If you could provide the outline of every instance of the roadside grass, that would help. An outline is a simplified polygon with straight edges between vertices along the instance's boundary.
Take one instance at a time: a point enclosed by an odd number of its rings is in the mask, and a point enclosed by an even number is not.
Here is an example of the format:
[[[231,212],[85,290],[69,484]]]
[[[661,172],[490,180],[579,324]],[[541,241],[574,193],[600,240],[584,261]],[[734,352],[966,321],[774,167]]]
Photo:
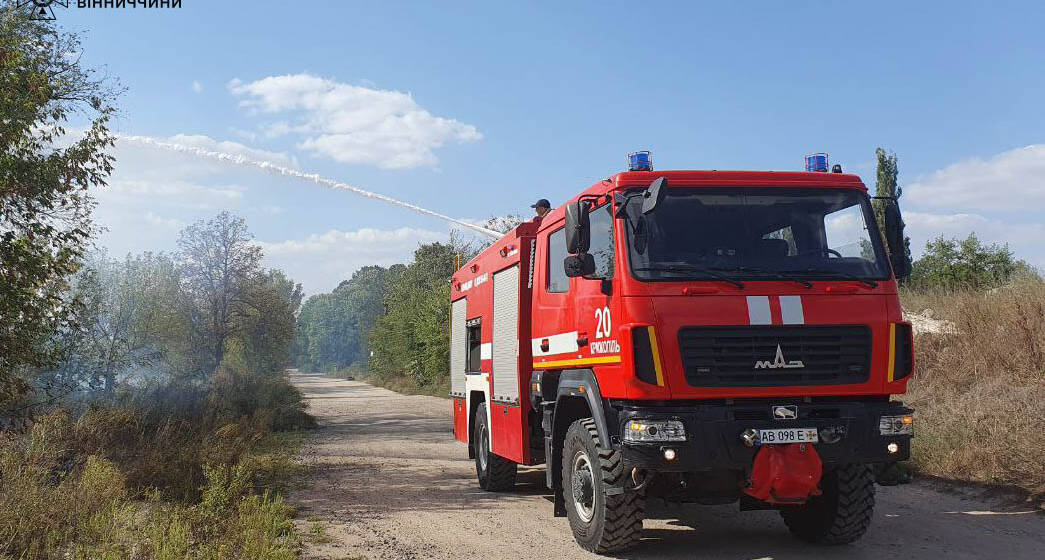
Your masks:
[[[931,308],[933,318],[953,322],[954,333],[918,333],[915,337],[915,372],[904,400],[916,408],[916,436],[913,443],[913,465],[917,473],[947,479],[1018,488],[1038,499],[1045,496],[1045,385],[1045,282],[1025,280],[987,292],[943,290],[907,290],[900,296],[905,309],[916,314]]]
[[[271,381],[275,386],[255,387],[238,394],[219,393],[229,387],[217,383],[218,393],[165,386],[155,389],[169,400],[154,400],[155,392],[141,392],[118,402],[91,405],[84,410],[62,407],[38,418],[28,432],[0,434],[0,558],[26,560],[50,558],[125,560],[241,559],[280,560],[297,558],[302,544],[292,522],[293,508],[282,501],[281,492],[299,482],[304,469],[294,461],[305,436],[299,431],[274,432],[274,425],[293,430],[293,423],[310,424],[298,414],[300,407],[290,406],[281,413],[268,400],[252,414],[239,416],[228,408],[225,399],[254,398],[283,390],[291,397],[279,396],[275,402],[287,404],[300,395],[282,379]]]

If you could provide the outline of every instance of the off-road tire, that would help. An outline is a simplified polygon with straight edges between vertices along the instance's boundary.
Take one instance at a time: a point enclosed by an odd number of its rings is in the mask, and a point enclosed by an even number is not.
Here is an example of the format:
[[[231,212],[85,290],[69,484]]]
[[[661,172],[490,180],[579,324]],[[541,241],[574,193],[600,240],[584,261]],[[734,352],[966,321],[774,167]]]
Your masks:
[[[617,552],[631,547],[640,541],[645,510],[645,495],[640,491],[629,490],[607,496],[607,490],[611,488],[618,489],[623,487],[629,475],[623,463],[621,453],[601,446],[595,422],[590,418],[577,420],[569,427],[563,445],[563,474],[562,481],[568,519],[575,539],[584,549],[598,553]],[[593,470],[593,502],[590,520],[585,520],[575,504],[573,485],[575,461],[579,454],[585,454]]]
[[[849,464],[824,473],[821,485],[823,494],[812,499],[803,506],[781,510],[785,523],[793,534],[808,542],[835,545],[852,543],[864,535],[870,524],[874,506],[875,480],[871,465]]]
[[[473,444],[475,448],[475,461],[477,478],[480,486],[484,490],[497,492],[511,490],[515,486],[517,470],[517,463],[497,455],[490,450],[490,431],[487,416],[487,406],[484,401],[477,408],[475,415],[473,434]]]

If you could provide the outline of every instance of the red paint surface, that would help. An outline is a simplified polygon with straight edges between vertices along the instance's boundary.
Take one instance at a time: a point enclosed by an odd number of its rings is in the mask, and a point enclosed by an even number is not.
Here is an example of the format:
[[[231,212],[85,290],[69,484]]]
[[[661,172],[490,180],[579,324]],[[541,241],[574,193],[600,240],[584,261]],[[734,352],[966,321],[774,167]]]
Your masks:
[[[775,504],[790,504],[803,503],[810,497],[820,495],[819,483],[822,475],[822,465],[821,460],[813,445],[809,444],[794,443],[782,445],[762,445],[755,458],[749,486],[744,492],[760,500]]]

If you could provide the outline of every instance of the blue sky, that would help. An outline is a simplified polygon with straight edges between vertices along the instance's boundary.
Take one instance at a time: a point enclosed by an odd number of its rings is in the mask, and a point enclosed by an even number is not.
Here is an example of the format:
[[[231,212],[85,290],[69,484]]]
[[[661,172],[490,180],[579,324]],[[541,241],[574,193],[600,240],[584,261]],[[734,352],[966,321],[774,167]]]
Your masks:
[[[1045,94],[1043,4],[927,3],[756,2],[741,3],[396,3],[183,0],[181,9],[56,9],[60,25],[85,33],[84,61],[120,78],[129,91],[120,99],[119,131],[252,155],[315,172],[466,219],[523,212],[539,196],[556,204],[591,183],[621,169],[628,151],[651,148],[657,168],[799,169],[807,152],[822,151],[873,186],[873,152],[878,145],[896,151],[907,195],[904,207],[916,249],[936,235],[958,236],[974,230],[986,241],[1008,242],[1019,255],[1043,267],[1045,224]],[[445,237],[447,224],[370,200],[265,175],[124,144],[111,188],[99,194],[98,219],[110,229],[100,240],[112,253],[172,249],[180,226],[226,208],[244,216],[269,256],[269,265],[284,268],[311,292],[328,290],[362,264],[404,261],[418,243]]]

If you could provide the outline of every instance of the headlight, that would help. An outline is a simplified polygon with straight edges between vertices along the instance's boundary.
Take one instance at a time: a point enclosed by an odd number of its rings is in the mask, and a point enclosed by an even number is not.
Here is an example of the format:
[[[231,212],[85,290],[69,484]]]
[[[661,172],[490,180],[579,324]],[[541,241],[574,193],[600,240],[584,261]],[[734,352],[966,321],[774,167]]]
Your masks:
[[[657,442],[686,441],[686,434],[682,422],[677,420],[632,420],[625,423],[623,439],[626,442]]]
[[[880,422],[879,427],[881,435],[911,435],[913,432],[913,416],[909,415],[901,416],[886,416],[880,417]]]

